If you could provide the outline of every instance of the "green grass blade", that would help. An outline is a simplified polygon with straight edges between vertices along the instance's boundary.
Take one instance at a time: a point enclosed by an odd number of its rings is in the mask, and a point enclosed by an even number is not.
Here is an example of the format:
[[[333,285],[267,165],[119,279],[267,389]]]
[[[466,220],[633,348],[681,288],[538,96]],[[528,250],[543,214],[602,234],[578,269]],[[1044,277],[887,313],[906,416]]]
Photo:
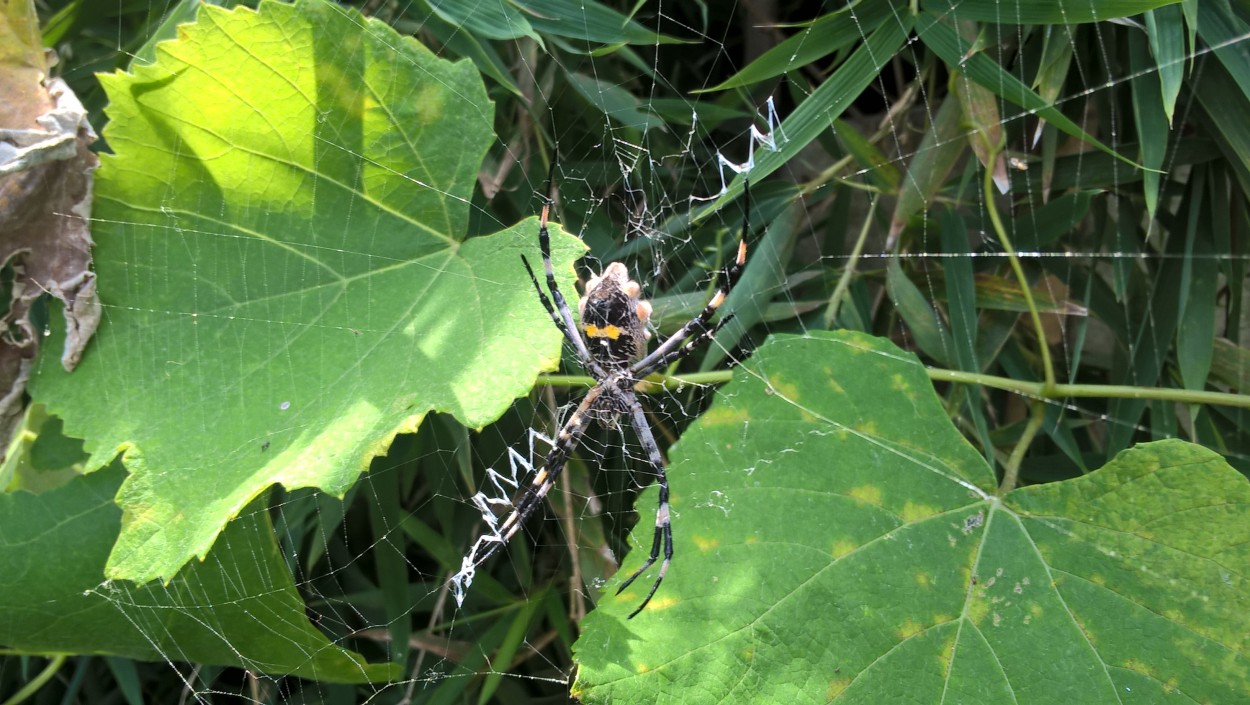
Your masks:
[[[906,10],[886,0],[866,0],[817,18],[799,32],[771,48],[726,81],[700,92],[721,91],[751,85],[802,68],[860,40],[898,12]]]
[[[776,129],[773,135],[778,145],[778,150],[760,149],[755,152],[756,165],[751,174],[752,180],[758,182],[788,163],[829,127],[832,122],[878,77],[890,59],[904,44],[914,21],[909,15],[894,21],[884,23],[836,70],[811,93]],[[697,223],[742,193],[741,178],[735,180],[723,196],[697,213],[692,219]]]
[[[1150,50],[1158,70],[1158,78],[1162,107],[1169,125],[1172,123],[1175,105],[1180,92],[1186,66],[1186,32],[1183,13],[1180,5],[1168,5],[1146,13],[1145,17]],[[1146,70],[1145,61],[1134,58],[1133,70],[1135,74]],[[1134,33],[1129,36],[1131,40],[1139,39],[1138,34]]]
[[[916,344],[925,354],[944,365],[949,365],[951,356],[951,344],[947,332],[938,315],[925,296],[902,270],[898,259],[891,258],[887,267],[887,293],[914,338]]]
[[[937,15],[946,15],[961,20],[973,20],[991,23],[1024,25],[1029,24],[1059,25],[1098,22],[1135,15],[1178,1],[1173,0],[1011,0],[1005,3],[998,0],[930,0],[924,3],[927,12]]]
[[[926,46],[936,54],[953,70],[958,71],[1003,99],[1045,119],[1063,132],[1086,142],[1130,165],[1137,165],[1083,130],[1035,92],[983,52],[971,52],[973,44],[964,39],[939,15],[925,11],[917,24],[917,32]]]
[[[1143,187],[1148,215],[1153,219],[1157,205],[1161,175],[1159,171],[1163,165],[1169,142],[1170,109],[1160,95],[1156,82],[1150,78],[1150,70],[1155,65],[1149,58],[1145,38],[1135,33],[1128,37],[1130,65],[1136,77],[1132,83],[1133,113],[1136,124],[1141,163],[1148,169],[1143,172]]]

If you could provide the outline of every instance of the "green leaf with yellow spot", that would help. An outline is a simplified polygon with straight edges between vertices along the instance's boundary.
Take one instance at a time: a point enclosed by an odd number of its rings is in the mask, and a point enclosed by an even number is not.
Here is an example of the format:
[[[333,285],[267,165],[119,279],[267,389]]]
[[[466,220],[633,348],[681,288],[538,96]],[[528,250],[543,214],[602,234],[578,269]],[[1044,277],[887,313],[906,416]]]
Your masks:
[[[649,589],[655,567],[619,596],[606,598],[586,620],[575,650],[579,668],[573,693],[585,703],[1014,703],[1019,705],[1250,702],[1250,483],[1210,450],[1175,440],[1141,445],[1083,478],[995,495],[996,479],[982,457],[953,427],[919,360],[883,340],[854,333],[778,336],[759,348],[718,394],[710,412],[718,423],[696,422],[670,452],[675,560],[651,605],[631,621],[625,618]],[[622,577],[642,563],[651,542],[652,522],[640,521]],[[655,505],[655,489],[644,493],[637,504],[645,516]]]

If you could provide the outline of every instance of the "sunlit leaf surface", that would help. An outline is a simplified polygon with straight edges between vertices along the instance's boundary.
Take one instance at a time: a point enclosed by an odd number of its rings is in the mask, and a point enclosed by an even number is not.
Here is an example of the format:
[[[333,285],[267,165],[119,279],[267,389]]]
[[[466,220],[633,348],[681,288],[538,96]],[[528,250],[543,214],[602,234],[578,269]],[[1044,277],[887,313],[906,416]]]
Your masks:
[[[619,597],[606,599],[584,622],[575,692],[584,702],[957,703],[1233,703],[1249,699],[1250,595],[1244,578],[1250,562],[1250,484],[1212,451],[1174,440],[1138,446],[1086,477],[995,495],[995,479],[985,461],[952,426],[918,360],[875,337],[813,333],[806,337],[777,337],[757,351],[671,453],[676,560],[653,603],[633,620],[624,619],[642,597],[654,569]],[[650,544],[653,490],[641,496],[639,521],[622,577],[640,564]]]
[[[273,483],[343,493],[398,432],[415,429],[430,409],[452,413],[470,428],[487,424],[559,359],[559,337],[533,295],[518,257],[523,251],[538,261],[535,219],[487,237],[466,239],[470,194],[489,143],[493,108],[470,62],[448,63],[387,26],[325,2],[302,2],[226,12],[206,5],[197,24],[183,27],[179,41],[159,45],[156,64],[104,78],[111,102],[106,137],[115,154],[104,159],[97,196],[96,259],[106,320],[91,350],[72,378],[45,361],[36,377],[35,395],[65,419],[66,433],[84,438],[97,466],[123,449],[130,474],[117,496],[125,515],[106,574],[140,582],[173,576],[191,557],[205,555],[225,523]],[[557,237],[561,271],[567,271],[576,245]]]

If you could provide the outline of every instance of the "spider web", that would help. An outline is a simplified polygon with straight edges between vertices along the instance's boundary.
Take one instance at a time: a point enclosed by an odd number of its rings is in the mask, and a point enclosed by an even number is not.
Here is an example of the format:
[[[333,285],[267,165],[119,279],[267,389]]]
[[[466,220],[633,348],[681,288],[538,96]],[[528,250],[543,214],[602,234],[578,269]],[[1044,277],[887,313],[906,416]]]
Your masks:
[[[1072,210],[1073,238],[1048,237],[1064,217],[1058,209],[999,207],[1045,310],[1044,331],[1059,382],[1077,383],[1128,363],[1125,386],[1185,386],[1162,375],[1139,377],[1134,362],[1154,354],[1179,379],[1191,354],[1172,342],[1186,324],[1195,340],[1220,336],[1207,389],[1235,389],[1247,373],[1245,307],[1230,272],[1245,277],[1245,238],[1177,243],[1203,226],[1233,233],[1240,191],[1204,196],[1233,215],[1187,224],[1192,171],[1237,147],[1211,142],[1225,125],[1201,96],[1185,89],[1175,103],[1171,129],[1206,130],[1207,143],[1165,151],[1156,219],[1142,219],[1135,133],[1133,87],[1144,80],[1166,84],[1180,66],[1188,83],[1235,61],[1250,66],[1250,35],[1233,29],[1220,42],[1146,48],[1169,58],[1134,64],[1122,30],[1146,32],[1140,18],[1053,28],[1044,46],[1032,35],[965,37],[967,74],[925,69],[925,51],[915,31],[862,90],[831,100],[814,140],[786,127],[836,74],[837,65],[874,35],[854,9],[839,20],[858,40],[810,59],[823,36],[800,25],[828,12],[742,5],[617,4],[614,13],[635,11],[617,43],[605,38],[603,5],[524,6],[531,27],[498,29],[499,17],[516,17],[516,7],[368,2],[363,10],[450,59],[472,58],[500,73],[485,79],[497,115],[474,120],[494,138],[469,202],[468,231],[477,237],[510,228],[553,198],[553,220],[588,246],[575,271],[582,282],[612,261],[624,261],[655,307],[653,345],[703,308],[743,224],[742,176],[752,179],[749,269],[723,308],[737,317],[699,354],[682,363],[673,383],[643,396],[655,437],[666,451],[713,401],[719,383],[771,335],[848,327],[887,337],[935,367],[958,370],[978,321],[954,320],[951,279],[976,280],[982,337],[1002,334],[991,354],[1000,376],[1037,380],[1028,328],[1020,297],[987,207],[976,135],[999,133],[1007,148],[990,166],[994,181],[1032,197],[1044,189]],[[155,663],[79,655],[33,701],[91,702],[100,697],[84,677],[140,688],[157,702],[559,702],[575,679],[570,647],[580,620],[610,594],[609,583],[627,552],[646,552],[655,506],[637,498],[651,479],[629,424],[591,428],[549,497],[516,538],[461,589],[450,580],[474,541],[489,540],[517,488],[527,485],[588,382],[566,348],[560,368],[481,429],[439,412],[382,445],[366,471],[341,493],[277,487],[235,519],[273,525],[278,554],[254,561],[257,572],[285,565],[313,625],[336,646],[399,665],[402,676],[389,684],[341,685],[270,675],[264,662],[234,647],[246,668],[196,664],[171,636],[168,611],[226,635],[194,598],[159,582],[100,581],[89,592],[114,607],[161,658]],[[1116,444],[1166,437],[1186,437],[1216,449],[1238,468],[1250,467],[1242,415],[1193,405],[1152,403],[1148,414],[1126,402],[983,390],[986,412],[953,395],[948,409],[964,434],[1001,470],[1030,406],[1042,405],[1043,434],[1023,471],[1026,482],[1051,481],[1097,468]],[[96,18],[82,38],[65,33],[62,68],[100,123],[104,97],[88,75],[102,66],[124,66],[160,28],[118,8],[118,17]],[[1035,78],[1043,61],[1063,61],[1064,48],[1097,47],[1099,57],[1070,56],[1048,101],[1117,156],[1079,142],[1034,111],[1000,99],[968,78],[984,57]],[[1134,290],[1174,265],[1195,310],[1163,321],[1136,309],[1155,295]],[[356,322],[325,323],[263,315],[235,321],[240,338],[257,326],[274,332],[273,355],[293,325],[337,327],[352,336],[379,334],[368,302]],[[776,75],[726,90],[709,91],[790,37]],[[908,167],[925,158],[953,160],[942,190],[927,191]],[[1094,315],[1101,284],[1120,295],[1110,309],[1141,325],[1124,335]],[[324,248],[329,257],[403,261],[347,237]],[[968,237],[959,247],[943,239],[942,209],[962,211]],[[30,678],[15,656],[0,660],[0,693]],[[190,324],[203,310],[159,302],[146,313]],[[504,289],[532,298],[532,287],[518,261]],[[211,558],[196,568],[229,584],[234,564]],[[695,502],[733,516],[734,506],[715,492]],[[1245,164],[1201,177],[1237,185]],[[140,12],[155,18],[185,10],[150,1]],[[244,612],[261,627],[287,618],[282,612]],[[110,282],[100,281],[106,322],[123,312],[109,301]],[[943,116],[961,91],[968,117]],[[345,139],[330,145],[350,154],[361,148]],[[207,606],[227,611],[231,600],[212,596]],[[128,363],[116,357],[105,364],[124,376]],[[913,187],[914,210],[895,207]],[[75,4],[49,3],[47,18]],[[838,284],[847,270],[859,273],[844,290]],[[222,534],[236,549],[251,539]],[[101,50],[93,32],[109,29]],[[270,449],[260,429],[254,446]]]

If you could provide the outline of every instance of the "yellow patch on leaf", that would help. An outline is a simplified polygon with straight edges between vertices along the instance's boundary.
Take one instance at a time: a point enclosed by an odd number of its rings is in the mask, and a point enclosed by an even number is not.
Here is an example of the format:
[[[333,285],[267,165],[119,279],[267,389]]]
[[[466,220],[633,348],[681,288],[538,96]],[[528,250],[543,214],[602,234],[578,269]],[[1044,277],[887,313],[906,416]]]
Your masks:
[[[974,594],[974,598],[968,604],[966,612],[970,620],[975,624],[979,626],[984,624],[990,610],[989,603],[985,600],[981,594]],[[981,592],[978,589],[977,593]]]
[[[878,507],[882,506],[882,493],[880,487],[873,485],[862,485],[850,489],[848,493],[850,497],[860,502]]]
[[[646,606],[646,610],[658,610],[670,608],[676,605],[681,601],[677,598],[672,596],[658,596]]]
[[[928,572],[924,571],[918,571],[912,575],[917,585],[923,588],[930,588],[932,585],[932,579]]]
[[[937,509],[931,506],[907,501],[902,509],[901,516],[905,522],[910,523],[916,522],[934,515],[938,513]]]
[[[834,542],[831,552],[832,556],[836,559],[840,558],[849,554],[856,550],[860,545],[848,539],[841,539]]]
[[[901,640],[906,640],[920,633],[923,629],[922,625],[910,619],[904,622],[896,631],[896,636]]]
[[[796,384],[786,381],[778,375],[772,375],[767,379],[772,391],[789,400],[797,400],[799,395],[798,388]]]
[[[831,371],[828,380],[828,385],[832,390],[840,395],[846,395],[845,389],[832,377]]]
[[[742,425],[750,420],[750,415],[745,407],[730,407],[718,404],[713,406],[700,417],[700,425]]]
[[[880,435],[877,425],[871,421],[866,421],[855,425],[855,430],[862,435],[872,437]]]
[[[891,378],[891,388],[896,391],[905,392],[909,392],[911,388],[904,376],[898,373],[894,373]]]
[[[718,547],[720,542],[714,538],[707,538],[695,535],[692,539],[696,546],[701,552],[706,553]]]
[[[852,679],[848,677],[843,677],[831,681],[826,691],[826,700],[831,701],[837,698],[851,684]]]

